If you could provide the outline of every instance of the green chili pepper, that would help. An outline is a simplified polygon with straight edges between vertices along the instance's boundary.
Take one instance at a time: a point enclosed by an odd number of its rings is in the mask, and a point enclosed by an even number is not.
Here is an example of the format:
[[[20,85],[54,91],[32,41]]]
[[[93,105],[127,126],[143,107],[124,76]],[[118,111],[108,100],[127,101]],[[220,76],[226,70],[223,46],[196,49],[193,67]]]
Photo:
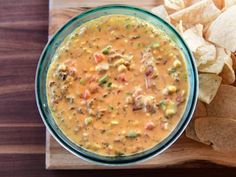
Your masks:
[[[84,121],[85,125],[90,125],[88,124],[92,123],[92,117],[87,117],[87,119],[86,117]]]
[[[79,81],[81,85],[85,85],[85,81],[86,83],[85,79],[82,79],[82,77]]]
[[[127,133],[127,137],[130,138],[136,138],[138,135],[136,131],[132,130],[131,130]]]
[[[113,111],[114,109],[114,108],[110,103],[108,106],[109,111]]]
[[[113,46],[110,45],[106,46],[106,47],[102,49],[102,53],[105,55],[108,55],[110,51],[110,50],[112,47]]]
[[[112,86],[112,82],[109,82],[107,85],[108,88],[111,88]]]
[[[158,42],[156,42],[152,44],[151,47],[152,48],[156,49],[156,48],[160,47],[160,43]]]
[[[166,102],[167,101],[164,100],[160,101],[159,106],[162,110],[165,110],[166,108]]]
[[[99,81],[99,85],[103,85],[103,84],[107,83],[107,82],[109,78],[110,77],[106,74],[100,78]]]
[[[177,71],[176,68],[169,68],[168,70],[168,74],[172,74],[176,72]]]

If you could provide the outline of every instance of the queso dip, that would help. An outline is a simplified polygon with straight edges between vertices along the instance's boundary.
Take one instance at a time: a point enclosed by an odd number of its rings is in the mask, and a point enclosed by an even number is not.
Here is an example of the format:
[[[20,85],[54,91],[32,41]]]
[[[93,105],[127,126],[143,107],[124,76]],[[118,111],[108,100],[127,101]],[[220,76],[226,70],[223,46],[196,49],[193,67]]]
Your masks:
[[[135,17],[120,15],[108,15],[90,21],[79,27],[70,35],[66,38],[57,51],[49,68],[47,76],[47,96],[50,109],[58,126],[67,137],[76,144],[88,150],[101,155],[110,156],[118,156],[135,154],[151,148],[159,143],[169,135],[179,122],[185,109],[188,96],[189,85],[187,72],[182,53],[180,49],[165,32],[147,22]]]

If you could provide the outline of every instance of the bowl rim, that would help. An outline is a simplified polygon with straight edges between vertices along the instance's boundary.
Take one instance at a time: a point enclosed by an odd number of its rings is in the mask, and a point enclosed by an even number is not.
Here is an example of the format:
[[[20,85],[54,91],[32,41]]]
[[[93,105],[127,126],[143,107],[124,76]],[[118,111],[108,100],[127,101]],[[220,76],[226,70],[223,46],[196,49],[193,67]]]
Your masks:
[[[193,56],[188,46],[184,40],[179,33],[175,30],[173,26],[154,14],[147,10],[137,7],[128,5],[118,4],[111,4],[107,5],[100,6],[81,13],[75,16],[69,20],[61,27],[56,31],[48,41],[43,50],[39,58],[36,71],[35,78],[35,94],[37,107],[40,114],[41,119],[43,120],[44,124],[51,135],[55,138],[58,143],[68,151],[78,157],[86,161],[94,163],[98,165],[113,166],[122,166],[131,165],[145,161],[156,156],[160,154],[171,146],[179,137],[183,132],[192,118],[197,102],[197,98],[199,90],[199,86],[198,74],[196,64]],[[81,152],[75,149],[62,138],[52,127],[46,120],[47,116],[44,112],[42,108],[43,104],[39,95],[39,89],[40,81],[39,74],[42,62],[45,58],[46,53],[49,49],[49,47],[53,42],[60,34],[64,29],[76,20],[80,19],[89,14],[98,11],[103,10],[111,8],[119,8],[137,11],[144,13],[147,15],[151,16],[157,20],[172,31],[185,48],[187,55],[190,60],[191,66],[193,70],[193,76],[194,84],[192,100],[190,108],[182,124],[174,134],[170,138],[171,134],[166,137],[166,139],[169,138],[167,142],[160,148],[156,148],[156,150],[143,156],[129,160],[122,160],[118,162],[111,160],[110,161],[98,159],[96,157],[92,157]],[[178,124],[174,128],[171,133],[173,133],[176,128]],[[104,156],[97,154],[95,155],[98,156],[104,157]],[[149,149],[144,152],[151,150]],[[123,156],[128,157],[129,156]]]

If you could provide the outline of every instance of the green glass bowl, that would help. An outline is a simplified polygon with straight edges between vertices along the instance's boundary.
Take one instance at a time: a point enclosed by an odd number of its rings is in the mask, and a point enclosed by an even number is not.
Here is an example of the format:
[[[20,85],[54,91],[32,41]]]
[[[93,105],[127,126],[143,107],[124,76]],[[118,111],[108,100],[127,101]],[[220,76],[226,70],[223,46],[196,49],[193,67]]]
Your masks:
[[[146,160],[159,154],[171,146],[182,133],[191,119],[196,105],[198,92],[198,77],[195,63],[191,53],[186,44],[182,38],[171,25],[164,21],[162,19],[148,11],[135,7],[123,5],[108,5],[92,9],[73,18],[69,21],[61,28],[60,28],[47,44],[44,49],[39,60],[35,80],[35,92],[38,109],[44,123],[51,134],[62,146],[73,154],[85,160],[104,165],[115,166],[127,165]],[[56,124],[51,113],[47,102],[46,85],[46,81],[48,69],[52,61],[52,59],[57,49],[66,37],[78,27],[86,22],[105,15],[109,15],[110,14],[120,14],[132,16],[142,19],[158,27],[167,33],[179,47],[183,52],[188,72],[189,84],[189,95],[187,101],[187,105],[183,115],[176,127],[170,134],[170,135],[154,147],[143,152],[132,155],[115,157],[103,156],[89,151],[75,144],[65,136]]]

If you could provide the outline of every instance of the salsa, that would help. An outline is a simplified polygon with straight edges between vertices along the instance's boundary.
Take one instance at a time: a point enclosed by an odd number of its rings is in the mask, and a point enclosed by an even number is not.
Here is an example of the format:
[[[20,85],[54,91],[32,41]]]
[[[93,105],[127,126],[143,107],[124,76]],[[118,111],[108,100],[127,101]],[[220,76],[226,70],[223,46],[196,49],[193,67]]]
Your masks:
[[[122,15],[108,15],[90,21],[77,28],[74,32],[67,37],[58,49],[49,68],[47,76],[47,93],[48,103],[53,116],[58,126],[69,139],[78,145],[88,150],[101,155],[110,156],[118,156],[135,154],[151,148],[159,143],[169,135],[175,127],[181,118],[186,105],[188,94],[189,85],[186,67],[181,50],[177,45],[164,31],[141,19],[134,17]]]

